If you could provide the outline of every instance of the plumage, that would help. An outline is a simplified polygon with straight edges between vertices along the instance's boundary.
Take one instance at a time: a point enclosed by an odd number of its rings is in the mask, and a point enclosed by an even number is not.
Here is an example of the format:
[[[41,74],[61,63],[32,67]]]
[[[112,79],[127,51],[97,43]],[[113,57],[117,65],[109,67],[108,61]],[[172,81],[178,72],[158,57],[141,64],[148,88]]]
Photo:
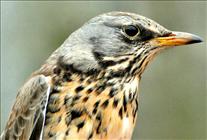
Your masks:
[[[201,42],[200,38],[192,34],[170,31],[153,21],[145,17],[136,14],[123,12],[110,12],[93,18],[87,22],[80,28],[69,36],[67,40],[52,54],[39,70],[33,73],[31,77],[20,90],[18,94],[5,129],[2,134],[1,138],[6,140],[11,139],[27,140],[46,139],[130,139],[135,125],[139,102],[139,85],[141,76],[147,65],[157,53],[166,48],[181,45]]]

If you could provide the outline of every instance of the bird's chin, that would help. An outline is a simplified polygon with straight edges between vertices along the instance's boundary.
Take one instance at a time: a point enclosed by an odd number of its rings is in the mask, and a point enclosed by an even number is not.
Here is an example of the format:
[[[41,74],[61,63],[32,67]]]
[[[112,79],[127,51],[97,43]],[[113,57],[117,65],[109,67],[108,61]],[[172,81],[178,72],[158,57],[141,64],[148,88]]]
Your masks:
[[[191,44],[198,43],[202,42],[202,39],[198,36],[193,34],[182,32],[175,32],[175,31],[170,34],[166,36],[161,37],[157,37],[149,41],[149,42],[151,46],[156,46],[158,48],[170,48],[176,46],[186,45]]]

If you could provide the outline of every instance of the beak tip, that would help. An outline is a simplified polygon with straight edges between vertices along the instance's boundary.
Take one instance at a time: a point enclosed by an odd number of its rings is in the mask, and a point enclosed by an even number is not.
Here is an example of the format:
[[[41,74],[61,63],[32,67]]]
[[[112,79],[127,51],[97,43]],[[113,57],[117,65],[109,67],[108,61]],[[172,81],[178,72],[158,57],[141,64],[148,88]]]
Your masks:
[[[189,43],[190,43],[190,44],[203,42],[203,39],[200,37],[196,35],[193,35],[193,36]]]

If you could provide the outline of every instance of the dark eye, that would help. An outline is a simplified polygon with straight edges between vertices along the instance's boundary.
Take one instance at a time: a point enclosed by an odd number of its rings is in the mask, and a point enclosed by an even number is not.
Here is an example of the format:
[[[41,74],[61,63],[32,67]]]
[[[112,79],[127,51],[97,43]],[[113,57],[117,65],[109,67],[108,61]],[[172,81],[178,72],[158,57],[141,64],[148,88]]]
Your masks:
[[[127,25],[129,26],[124,26],[123,29],[124,32],[127,36],[132,37],[136,36],[140,31],[139,31],[138,27],[137,27],[133,25]]]

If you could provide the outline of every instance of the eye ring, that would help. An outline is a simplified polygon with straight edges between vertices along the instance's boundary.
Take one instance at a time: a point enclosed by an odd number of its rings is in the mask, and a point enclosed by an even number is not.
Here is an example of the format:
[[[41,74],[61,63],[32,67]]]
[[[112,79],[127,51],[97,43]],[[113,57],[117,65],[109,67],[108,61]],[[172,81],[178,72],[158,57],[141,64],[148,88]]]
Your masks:
[[[132,40],[140,33],[140,30],[137,26],[133,25],[127,25],[122,27],[124,28],[122,29],[126,37],[127,37]]]

